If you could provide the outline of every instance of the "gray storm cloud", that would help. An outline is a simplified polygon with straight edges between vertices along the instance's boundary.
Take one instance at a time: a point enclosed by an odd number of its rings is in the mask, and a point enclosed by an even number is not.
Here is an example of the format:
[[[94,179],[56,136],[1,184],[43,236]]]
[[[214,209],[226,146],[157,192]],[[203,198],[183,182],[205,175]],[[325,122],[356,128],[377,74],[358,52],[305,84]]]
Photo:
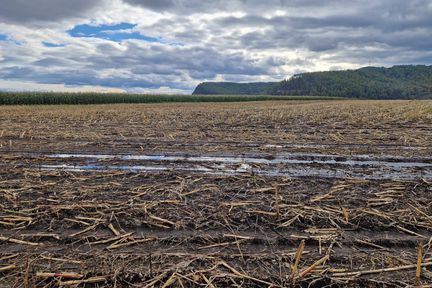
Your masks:
[[[428,0],[403,1],[399,0],[366,1],[274,0],[263,1],[253,0],[208,1],[194,0],[31,0],[0,0],[0,33],[18,41],[0,41],[0,79],[74,85],[95,85],[130,89],[146,87],[169,87],[190,92],[198,82],[224,79],[243,81],[277,81],[300,71],[327,70],[333,68],[354,68],[367,65],[432,64],[432,2]],[[161,40],[155,43],[134,39],[126,39],[117,43],[104,39],[90,38],[74,38],[67,34],[66,30],[83,23],[114,24],[123,22],[137,24],[133,31]],[[55,48],[43,47],[42,41],[65,45]],[[60,25],[63,20],[67,23]]]
[[[36,22],[47,22],[65,19],[72,17],[82,16],[91,9],[95,7],[103,1],[101,0],[23,0],[0,0],[0,20],[7,22],[19,23]]]

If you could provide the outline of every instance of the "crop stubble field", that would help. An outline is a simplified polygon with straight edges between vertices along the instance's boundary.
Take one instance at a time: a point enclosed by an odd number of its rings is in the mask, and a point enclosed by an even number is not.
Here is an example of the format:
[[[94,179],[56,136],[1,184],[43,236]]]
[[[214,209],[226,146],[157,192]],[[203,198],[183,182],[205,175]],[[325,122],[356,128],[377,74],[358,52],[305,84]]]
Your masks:
[[[96,105],[92,106],[2,106],[0,112],[0,287],[169,287],[288,287],[292,286],[307,287],[337,286],[396,287],[432,283],[432,156],[432,101],[278,101],[254,103]]]

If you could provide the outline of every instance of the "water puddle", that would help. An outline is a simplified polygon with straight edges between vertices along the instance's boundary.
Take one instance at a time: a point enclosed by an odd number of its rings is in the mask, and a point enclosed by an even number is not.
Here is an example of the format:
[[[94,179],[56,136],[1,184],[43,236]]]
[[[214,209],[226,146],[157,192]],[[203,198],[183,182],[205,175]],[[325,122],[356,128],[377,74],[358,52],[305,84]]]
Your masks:
[[[72,153],[68,154],[46,154],[41,156],[55,161],[55,163],[40,164],[37,168],[45,170],[61,170],[79,172],[98,171],[96,172],[112,171],[149,172],[172,171],[217,175],[238,175],[245,174],[280,177],[312,177],[378,179],[398,179],[403,180],[426,179],[432,179],[432,159],[427,158],[421,159],[407,159],[396,157],[373,157],[366,155],[358,155],[349,157],[343,157],[334,155],[293,153],[273,156],[265,155],[237,156],[169,154],[149,155],[91,154],[81,154]]]
[[[361,155],[355,156],[351,159],[334,155],[312,154],[294,153],[281,156],[261,157],[229,156],[199,156],[177,155],[126,155],[104,154],[61,154],[43,155],[49,158],[72,159],[70,158],[81,159],[108,160],[135,161],[170,162],[191,162],[237,164],[263,164],[267,165],[286,164],[312,164],[333,165],[356,166],[376,166],[387,167],[396,169],[401,168],[432,168],[432,163],[409,160],[401,158],[372,158],[367,155]],[[430,162],[432,159],[425,159]]]
[[[251,167],[242,167],[234,169],[221,166],[205,167],[194,167],[178,165],[174,166],[136,165],[73,165],[61,164],[59,165],[40,165],[38,169],[45,170],[60,170],[74,172],[92,172],[126,171],[135,173],[168,171],[179,172],[186,172],[213,175],[225,175],[229,176],[249,174],[250,175],[255,175],[275,177],[312,177],[335,178],[368,179],[382,180],[386,179],[391,180],[414,180],[419,179],[432,180],[432,171],[426,171],[419,173],[407,173],[402,171],[384,170],[352,171],[344,169],[335,169],[313,168],[309,167],[301,169],[292,168],[282,169],[254,169]]]

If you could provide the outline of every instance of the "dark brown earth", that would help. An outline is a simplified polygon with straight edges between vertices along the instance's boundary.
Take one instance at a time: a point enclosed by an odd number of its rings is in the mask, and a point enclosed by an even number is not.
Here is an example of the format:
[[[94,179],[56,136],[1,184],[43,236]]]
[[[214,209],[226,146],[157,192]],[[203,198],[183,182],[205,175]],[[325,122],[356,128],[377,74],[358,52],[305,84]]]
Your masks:
[[[288,168],[309,171],[313,168],[337,169],[347,172],[355,170],[361,173],[354,177],[306,176],[302,177],[258,175],[256,169],[281,169],[287,167],[263,165],[239,173],[218,175],[196,171],[181,171],[175,168],[186,161],[165,161],[170,170],[148,172],[110,169],[74,171],[70,169],[43,169],[43,164],[98,165],[163,165],[157,161],[122,161],[118,160],[60,159],[46,156],[62,152],[74,153],[150,155],[185,154],[202,155],[247,155],[265,159],[273,159],[288,153],[302,153],[337,156],[339,160],[352,159],[360,155],[403,163],[411,162],[430,163],[432,126],[431,102],[352,102],[348,102],[185,105],[122,105],[75,107],[0,107],[0,255],[0,287],[307,287],[406,287],[421,282],[425,288],[432,282],[432,180],[425,174],[431,167],[402,170],[410,179],[368,179],[367,175],[382,166],[354,166],[322,164],[289,164]],[[422,244],[420,280],[416,280],[419,242]],[[295,267],[296,255],[303,242],[304,248]],[[200,163],[200,167],[213,167],[211,163]],[[232,163],[223,169],[237,169]]]

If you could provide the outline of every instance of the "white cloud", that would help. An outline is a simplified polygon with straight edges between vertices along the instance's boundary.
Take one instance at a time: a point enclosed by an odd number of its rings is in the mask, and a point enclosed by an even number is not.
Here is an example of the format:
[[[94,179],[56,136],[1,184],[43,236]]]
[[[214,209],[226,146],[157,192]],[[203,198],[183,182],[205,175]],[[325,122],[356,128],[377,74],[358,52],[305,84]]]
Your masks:
[[[31,82],[23,81],[14,81],[0,80],[0,86],[3,90],[8,91],[30,91],[53,92],[99,92],[106,93],[110,92],[115,93],[124,93],[125,91],[121,89],[114,88],[110,88],[94,86],[89,86],[85,85],[77,87],[69,87],[62,84],[43,84]]]
[[[429,0],[405,1],[401,0],[353,1],[332,0],[324,2],[316,0],[233,0],[227,1],[175,0],[151,1],[145,0],[99,0],[95,1],[37,0],[32,1],[16,0],[3,0],[0,15],[0,34],[7,34],[11,40],[0,42],[0,89],[7,89],[6,82],[23,83],[23,87],[47,88],[56,87],[84,86],[88,89],[104,87],[129,91],[191,92],[196,84],[202,81],[222,80],[235,81],[277,81],[296,73],[308,71],[355,68],[366,65],[421,64],[432,64],[431,50],[432,44],[432,12]],[[123,22],[137,24],[134,30],[146,36],[162,39],[162,43],[152,43],[139,40],[126,40],[120,43],[94,38],[73,38],[66,31],[80,24],[114,24]],[[66,45],[63,47],[44,47],[43,42]]]

